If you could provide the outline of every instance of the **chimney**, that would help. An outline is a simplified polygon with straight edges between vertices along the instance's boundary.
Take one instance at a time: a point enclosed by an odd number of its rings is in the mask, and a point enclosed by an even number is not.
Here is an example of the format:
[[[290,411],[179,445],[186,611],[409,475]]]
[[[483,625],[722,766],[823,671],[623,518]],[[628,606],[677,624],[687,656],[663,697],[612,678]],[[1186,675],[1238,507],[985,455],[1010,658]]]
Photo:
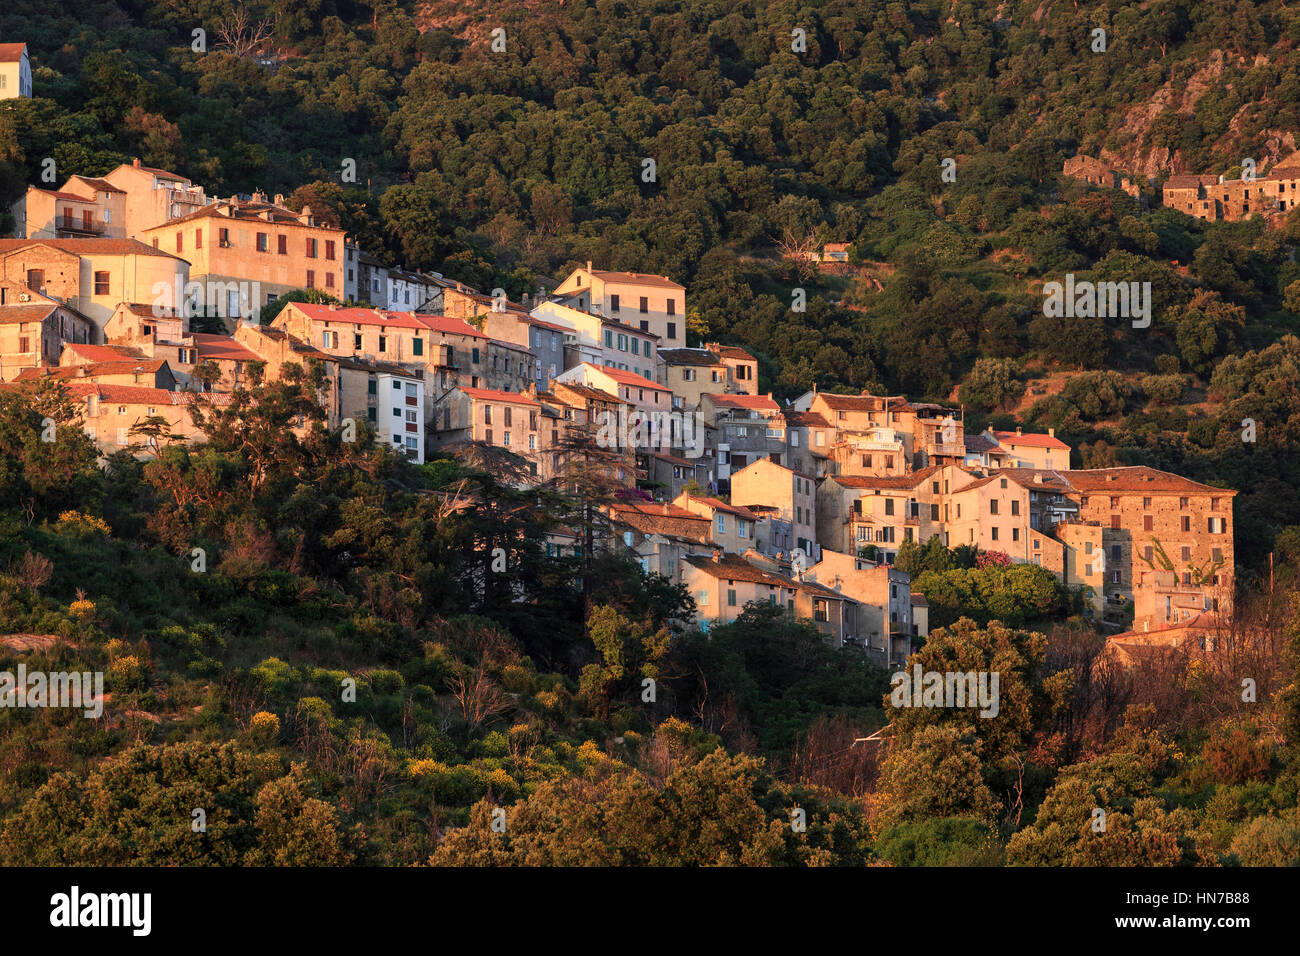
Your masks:
[[[712,559],[714,563],[719,563],[721,559],[723,553],[720,548],[714,548],[712,554]]]
[[[275,194],[274,199],[274,204],[280,206],[284,205],[284,196],[281,194]]]
[[[141,166],[141,161],[137,156],[133,161],[133,168],[139,169]]]
[[[1054,427],[1049,426],[1048,431],[1049,437],[1054,437]]]
[[[298,217],[300,222],[306,225],[312,225],[311,208],[309,205],[304,205]]]
[[[1016,430],[1016,434],[1017,436],[1021,436],[1022,432],[1022,430],[1021,426],[1017,426]]]
[[[590,273],[592,270],[592,261],[588,260],[586,264],[587,270]]]

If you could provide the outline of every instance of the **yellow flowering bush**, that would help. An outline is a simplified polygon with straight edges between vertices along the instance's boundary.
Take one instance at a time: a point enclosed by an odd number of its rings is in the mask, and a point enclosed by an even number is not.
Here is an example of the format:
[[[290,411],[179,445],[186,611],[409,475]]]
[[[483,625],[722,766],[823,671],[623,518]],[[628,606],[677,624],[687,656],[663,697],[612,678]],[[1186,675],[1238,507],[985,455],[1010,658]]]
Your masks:
[[[78,532],[98,533],[105,535],[111,535],[111,528],[102,518],[72,510],[60,513],[57,523],[60,529]]]
[[[250,723],[250,730],[260,738],[268,740],[273,739],[279,735],[280,729],[280,720],[276,714],[264,711],[259,711],[252,716]]]

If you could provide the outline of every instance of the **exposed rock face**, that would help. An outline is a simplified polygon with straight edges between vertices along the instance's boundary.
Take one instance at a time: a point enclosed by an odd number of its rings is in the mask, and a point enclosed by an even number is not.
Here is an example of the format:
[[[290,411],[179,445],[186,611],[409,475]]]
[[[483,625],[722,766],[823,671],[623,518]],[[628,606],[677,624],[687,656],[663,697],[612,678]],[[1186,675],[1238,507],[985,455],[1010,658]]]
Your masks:
[[[1193,115],[1198,101],[1209,91],[1222,83],[1224,74],[1230,64],[1222,50],[1215,50],[1198,70],[1184,82],[1169,81],[1146,102],[1128,110],[1117,133],[1124,144],[1120,149],[1102,149],[1098,156],[1105,162],[1144,179],[1167,173],[1197,173],[1218,171],[1186,169],[1181,152],[1149,143],[1150,130],[1157,117],[1169,108],[1186,117]],[[1247,154],[1254,159],[1261,173],[1296,150],[1295,136],[1291,132],[1280,130],[1264,130],[1259,133],[1264,138],[1262,145],[1254,136],[1248,143],[1245,132],[1250,112],[1257,108],[1257,104],[1246,104],[1241,107],[1230,123],[1228,132],[1213,146],[1214,154],[1222,156],[1224,168],[1237,165]],[[1238,61],[1241,67],[1265,65],[1269,61],[1267,55],[1259,54],[1249,63],[1243,58]]]

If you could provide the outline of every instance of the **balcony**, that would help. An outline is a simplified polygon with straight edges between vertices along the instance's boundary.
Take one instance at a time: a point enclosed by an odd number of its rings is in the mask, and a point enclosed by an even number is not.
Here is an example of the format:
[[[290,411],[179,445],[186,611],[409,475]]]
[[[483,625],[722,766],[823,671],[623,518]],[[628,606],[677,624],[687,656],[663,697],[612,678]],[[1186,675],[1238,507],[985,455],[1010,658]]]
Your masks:
[[[56,221],[56,230],[59,238],[64,238],[78,236],[100,236],[106,231],[107,225],[101,220],[79,220],[66,217]]]
[[[964,456],[965,452],[965,447],[963,443],[937,443],[926,446],[926,450],[930,455],[938,457],[957,457]]]

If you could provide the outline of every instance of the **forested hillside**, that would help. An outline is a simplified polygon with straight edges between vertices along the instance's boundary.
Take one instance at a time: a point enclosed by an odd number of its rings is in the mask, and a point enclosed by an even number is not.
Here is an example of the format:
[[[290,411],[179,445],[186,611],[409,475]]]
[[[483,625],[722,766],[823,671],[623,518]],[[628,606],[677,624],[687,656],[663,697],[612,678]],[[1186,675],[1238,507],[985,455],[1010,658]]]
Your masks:
[[[1247,157],[1264,171],[1294,150],[1300,121],[1300,11],[1280,1],[1128,4],[685,0],[499,0],[483,3],[316,0],[7,0],[0,9],[0,41],[29,44],[36,98],[0,101],[0,216],[53,159],[58,176],[97,175],[133,158],[190,176],[215,197],[261,189],[333,219],[382,258],[519,295],[560,280],[575,263],[664,274],[687,286],[691,339],[741,343],[760,357],[760,387],[784,400],[812,387],[962,401],[970,434],[985,424],[1057,429],[1082,467],[1142,463],[1235,490],[1236,553],[1252,656],[1215,675],[1181,659],[1091,681],[1101,642],[1058,606],[1047,621],[1019,608],[1020,625],[959,621],[921,651],[926,667],[1001,662],[1007,722],[918,710],[898,721],[888,759],[852,742],[884,725],[888,676],[847,651],[828,651],[811,628],[759,610],[705,639],[668,626],[685,593],[591,554],[559,567],[541,551],[540,529],[584,512],[582,500],[525,497],[456,461],[413,468],[383,452],[362,453],[321,432],[299,441],[287,422],[311,402],[291,384],[270,386],[211,429],[207,446],[139,463],[118,455],[102,473],[75,428],[61,428],[55,457],[37,439],[43,415],[74,424],[66,399],[0,397],[0,631],[59,640],[0,646],[0,666],[95,667],[111,675],[108,726],[50,712],[0,711],[0,863],[68,862],[1231,863],[1290,863],[1298,854],[1300,610],[1286,606],[1300,558],[1300,211],[1281,224],[1202,222],[1159,206],[1159,184],[1173,172],[1236,174]],[[1041,284],[1065,275],[1153,283],[1153,324],[1045,317]],[[1082,151],[1152,183],[1141,199],[1062,178],[1062,162]],[[1101,791],[1115,802],[1111,837],[1087,841],[1069,829]],[[850,263],[821,270],[782,256],[781,248],[849,242]],[[510,549],[509,577],[493,578],[490,551]],[[494,807],[510,807],[508,839],[490,830]],[[1240,673],[1259,681],[1258,705],[1240,700]],[[207,834],[189,830],[192,808],[207,807]],[[207,550],[208,571],[191,571],[193,547]],[[807,832],[790,829],[794,807],[807,809]],[[656,701],[641,699],[645,677],[663,685]]]

